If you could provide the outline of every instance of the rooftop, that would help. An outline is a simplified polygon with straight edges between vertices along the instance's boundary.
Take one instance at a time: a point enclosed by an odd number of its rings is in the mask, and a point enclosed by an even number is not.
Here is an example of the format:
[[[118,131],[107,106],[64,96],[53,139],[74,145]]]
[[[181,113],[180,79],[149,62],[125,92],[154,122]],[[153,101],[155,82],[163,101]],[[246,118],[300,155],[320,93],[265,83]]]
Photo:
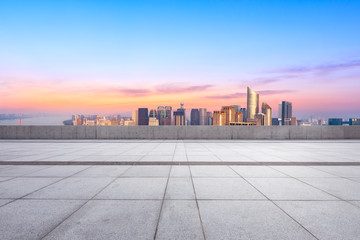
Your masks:
[[[324,141],[247,141],[225,140],[72,140],[0,140],[0,239],[358,239],[360,234],[360,140]]]

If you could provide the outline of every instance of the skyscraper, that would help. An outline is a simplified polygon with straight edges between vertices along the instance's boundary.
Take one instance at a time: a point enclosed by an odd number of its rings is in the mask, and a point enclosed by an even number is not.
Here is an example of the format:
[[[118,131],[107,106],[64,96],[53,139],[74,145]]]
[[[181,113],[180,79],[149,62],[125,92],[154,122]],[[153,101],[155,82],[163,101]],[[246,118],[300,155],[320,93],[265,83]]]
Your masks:
[[[240,112],[236,112],[235,115],[235,122],[239,123],[237,122],[243,122],[243,113],[239,111]]]
[[[138,125],[138,110],[133,110],[132,113],[132,120],[134,121],[134,125]]]
[[[213,125],[220,126],[226,125],[225,124],[225,112],[223,111],[214,111],[213,114]]]
[[[262,112],[264,115],[264,124],[265,126],[269,126],[272,125],[272,110],[271,108],[267,103],[263,102],[262,105]]]
[[[235,108],[235,112],[239,112],[241,108],[241,106],[239,105],[232,105],[230,106]]]
[[[255,121],[257,126],[259,126],[264,125],[265,115],[266,114],[261,113],[257,113],[255,116]]]
[[[207,112],[206,116],[207,114],[207,125],[213,125],[213,121],[212,112]]]
[[[199,109],[200,115],[200,125],[209,125],[209,121],[208,117],[207,110],[206,108],[201,108]]]
[[[282,101],[281,106],[281,121],[282,125],[291,125],[292,111],[292,102]]]
[[[247,122],[247,113],[246,108],[240,108],[240,110],[238,111],[242,112],[243,116],[243,122]]]
[[[157,111],[155,109],[151,109],[149,114],[149,118],[152,117],[152,118],[156,118],[157,116]]]
[[[225,114],[224,126],[225,125],[230,125],[230,122],[235,122],[235,107],[231,106],[224,106],[223,105],[222,110]]]
[[[147,125],[149,124],[148,109],[149,108],[138,108],[138,125]]]
[[[248,87],[247,90],[247,121],[253,121],[255,120],[255,116],[258,112],[259,114],[259,95]]]
[[[171,125],[172,106],[158,106],[157,111],[157,118],[159,121],[159,125]]]
[[[185,124],[185,108],[183,107],[184,103],[180,103],[181,107],[175,111],[174,112],[174,125],[179,126],[184,126]]]
[[[199,109],[191,109],[191,120],[190,125],[200,125],[200,114]]]

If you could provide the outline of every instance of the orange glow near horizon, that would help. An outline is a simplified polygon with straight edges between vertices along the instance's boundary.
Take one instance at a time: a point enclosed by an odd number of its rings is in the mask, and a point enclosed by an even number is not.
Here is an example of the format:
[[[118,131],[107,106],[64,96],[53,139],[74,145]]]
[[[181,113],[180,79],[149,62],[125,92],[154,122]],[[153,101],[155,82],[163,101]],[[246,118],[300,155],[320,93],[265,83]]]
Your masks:
[[[150,109],[156,109],[159,105],[172,106],[174,110],[180,106],[180,102],[184,102],[187,109],[194,108],[206,108],[210,111],[218,110],[227,105],[239,105],[246,108],[246,87],[237,83],[216,85],[208,84],[172,83],[166,84],[121,85],[108,82],[59,81],[18,79],[13,78],[10,80],[4,81],[0,90],[0,110],[11,113],[32,113],[97,114],[116,114],[131,113],[131,111],[140,107],[146,107]],[[282,84],[273,84],[249,86],[260,95],[260,109],[262,101],[272,106],[274,117],[277,112],[279,102],[284,101],[289,101],[293,103],[293,112],[316,112],[320,110],[331,112],[334,108],[353,111],[358,105],[356,89],[349,90],[348,88],[339,86],[328,86],[320,85],[309,88],[307,84],[299,85],[296,90],[283,88]]]

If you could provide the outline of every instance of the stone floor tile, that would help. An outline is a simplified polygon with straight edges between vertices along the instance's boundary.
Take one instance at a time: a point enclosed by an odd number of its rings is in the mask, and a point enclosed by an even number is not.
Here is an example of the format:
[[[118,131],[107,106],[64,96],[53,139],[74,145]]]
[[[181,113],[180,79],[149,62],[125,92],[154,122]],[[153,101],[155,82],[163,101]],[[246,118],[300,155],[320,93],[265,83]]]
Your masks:
[[[25,195],[33,192],[48,185],[60,180],[62,178],[15,178],[13,179],[8,181],[2,182],[0,182],[0,198],[19,198],[24,196]]]
[[[101,190],[115,178],[78,178],[72,177],[60,181],[56,183],[44,188],[29,195],[25,198],[46,199],[90,199]]]
[[[275,203],[312,233],[319,239],[338,239],[347,240],[358,239],[360,235],[360,209],[348,203],[341,201],[280,201]]]
[[[316,239],[298,224],[277,207],[269,201],[201,201],[199,203],[200,213],[204,228],[206,239],[263,239],[287,239],[291,240],[296,239],[300,240],[311,239]]]
[[[295,179],[289,178],[247,178],[248,181],[257,189],[270,199],[275,200],[335,200],[336,198],[310,186]]]
[[[180,200],[182,201],[174,200],[166,200],[164,203],[159,224],[156,239],[195,239],[204,239],[200,220],[197,207],[196,202],[191,200]]]
[[[191,178],[170,178],[168,182],[165,198],[168,199],[193,199],[195,198],[194,191],[192,183]]]
[[[22,239],[27,240],[36,239],[40,239],[60,223],[68,216],[81,206],[85,202],[77,200],[55,200],[18,200],[1,207],[0,208],[0,227],[1,239],[8,240],[12,239],[17,240]]]
[[[95,197],[98,199],[161,199],[163,198],[167,180],[167,178],[118,178],[106,188],[98,195]]]
[[[193,178],[197,198],[200,199],[265,199],[265,197],[249,184],[241,178]]]

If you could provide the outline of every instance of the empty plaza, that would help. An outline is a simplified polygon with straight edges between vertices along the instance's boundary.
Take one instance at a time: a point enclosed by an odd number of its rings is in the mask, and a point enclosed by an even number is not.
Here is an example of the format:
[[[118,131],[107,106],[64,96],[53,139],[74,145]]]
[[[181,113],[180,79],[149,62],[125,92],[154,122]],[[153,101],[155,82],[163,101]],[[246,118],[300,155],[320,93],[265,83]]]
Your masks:
[[[287,141],[231,140],[0,140],[0,239],[7,239],[360,239],[360,140]]]

